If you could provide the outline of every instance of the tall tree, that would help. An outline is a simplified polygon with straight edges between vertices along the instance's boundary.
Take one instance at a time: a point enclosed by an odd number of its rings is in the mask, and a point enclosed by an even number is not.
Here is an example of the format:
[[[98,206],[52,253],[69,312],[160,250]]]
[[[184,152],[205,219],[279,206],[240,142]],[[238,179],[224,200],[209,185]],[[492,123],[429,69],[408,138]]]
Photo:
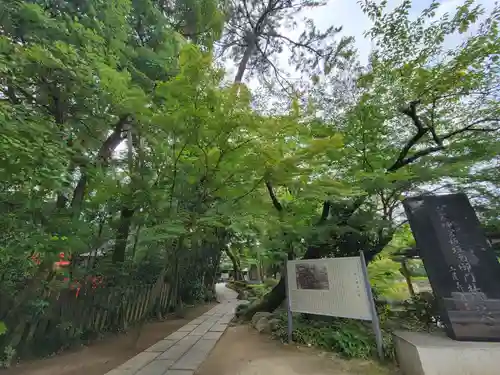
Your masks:
[[[455,48],[445,48],[444,41],[448,35],[468,30],[478,19],[484,10],[468,1],[458,8],[454,15],[446,14],[439,19],[435,18],[439,4],[435,1],[414,20],[409,19],[411,1],[406,1],[391,12],[386,12],[383,5],[366,0],[362,8],[373,20],[374,26],[370,33],[377,47],[373,54],[367,71],[356,79],[358,92],[342,111],[332,107],[334,125],[344,136],[345,145],[340,155],[329,163],[330,173],[359,187],[359,194],[353,198],[331,197],[324,201],[321,219],[317,220],[327,231],[329,240],[309,242],[303,258],[317,258],[331,254],[353,254],[362,249],[370,260],[380,252],[390,240],[397,224],[393,218],[402,195],[418,191],[426,187],[451,181],[457,181],[493,159],[498,153],[498,67],[498,32],[499,8],[495,9],[478,27],[479,31]],[[271,311],[280,305],[285,293],[285,284],[283,279],[262,302],[247,311],[248,316],[259,310]],[[372,240],[366,224],[376,217],[380,218]],[[272,202],[278,212],[282,211],[282,203],[271,193]],[[328,115],[329,107],[324,105],[323,109]]]
[[[311,19],[303,19],[305,28],[296,40],[286,35],[292,30],[296,29],[298,22],[294,17],[304,10],[324,5],[324,1],[308,0],[270,0],[266,1],[250,0],[231,0],[228,4],[226,12],[227,18],[224,33],[219,45],[221,55],[234,61],[238,66],[234,82],[242,82],[246,71],[251,75],[257,75],[262,82],[266,82],[266,77],[271,73],[282,88],[287,90],[291,89],[287,74],[275,59],[286,50],[290,50],[289,62],[299,71],[307,69],[309,73],[320,70],[328,71],[333,67],[351,56],[350,44],[353,38],[342,38],[338,43],[334,43],[334,37],[338,35],[341,29],[333,26],[324,31],[318,30]]]

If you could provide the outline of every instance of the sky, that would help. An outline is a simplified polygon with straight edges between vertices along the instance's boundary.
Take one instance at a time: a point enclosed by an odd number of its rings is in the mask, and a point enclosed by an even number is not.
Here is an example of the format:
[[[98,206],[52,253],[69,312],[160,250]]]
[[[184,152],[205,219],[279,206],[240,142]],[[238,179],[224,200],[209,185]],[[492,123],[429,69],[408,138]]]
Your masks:
[[[317,27],[321,30],[325,30],[332,25],[337,27],[342,25],[342,30],[339,36],[353,36],[355,39],[355,46],[357,50],[359,60],[362,65],[366,65],[372,48],[372,42],[362,34],[371,28],[372,24],[368,17],[362,12],[361,7],[358,3],[359,0],[327,0],[327,5],[305,10],[295,17],[299,24],[303,17],[312,19]],[[464,3],[465,0],[441,0],[441,5],[438,10],[437,15],[438,17],[447,12],[453,14],[456,8]],[[290,74],[292,80],[298,76],[289,65],[287,52],[285,51],[277,58],[277,65],[283,70]],[[413,4],[410,16],[417,17],[423,9],[427,8],[432,2],[432,0],[413,0]],[[468,34],[449,36],[445,41],[445,45],[450,48],[457,46],[466,36],[475,32],[473,27]],[[226,70],[226,76],[229,82],[233,80],[236,70],[236,65],[232,62],[226,61],[224,65]],[[487,13],[493,8],[496,0],[475,0],[477,4],[481,4],[485,8]],[[252,90],[257,89],[260,85],[259,81],[254,77],[250,79],[247,77],[243,79]],[[296,40],[302,30],[300,29],[292,31],[288,30],[284,32],[286,36]],[[401,4],[403,0],[388,0],[388,9],[392,9]]]
[[[366,62],[371,49],[371,44],[370,40],[364,37],[363,33],[371,27],[371,22],[363,12],[357,0],[329,0],[326,6],[309,10],[303,14],[314,20],[318,28],[325,29],[332,25],[343,27],[342,34],[346,36],[354,36],[356,40],[356,44],[361,62]],[[464,0],[441,0],[441,5],[439,9],[438,15],[454,11],[456,7],[463,4]],[[417,15],[424,9],[431,4],[432,0],[413,0],[412,14]],[[496,0],[476,0],[476,3],[483,5],[488,10],[492,9]],[[388,7],[393,8],[402,2],[402,0],[388,0]],[[451,44],[455,44],[457,39],[448,41]]]

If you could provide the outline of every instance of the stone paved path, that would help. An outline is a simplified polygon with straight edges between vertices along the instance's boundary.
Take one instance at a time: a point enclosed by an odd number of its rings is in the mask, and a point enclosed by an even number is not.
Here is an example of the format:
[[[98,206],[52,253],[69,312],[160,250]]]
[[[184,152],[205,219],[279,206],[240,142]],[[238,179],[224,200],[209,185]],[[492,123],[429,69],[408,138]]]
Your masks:
[[[104,375],[193,375],[198,368],[206,358],[226,329],[233,317],[236,306],[241,302],[236,299],[236,293],[221,284],[217,284],[216,289],[220,304],[206,313],[193,320],[178,330],[118,367]]]

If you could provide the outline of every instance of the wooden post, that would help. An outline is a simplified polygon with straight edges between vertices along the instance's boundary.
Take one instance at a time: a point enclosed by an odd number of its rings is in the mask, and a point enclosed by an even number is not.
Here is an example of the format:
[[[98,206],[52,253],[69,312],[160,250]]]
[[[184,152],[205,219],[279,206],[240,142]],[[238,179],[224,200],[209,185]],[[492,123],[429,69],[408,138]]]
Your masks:
[[[401,271],[403,275],[405,278],[408,288],[410,294],[412,298],[415,297],[415,293],[411,280],[411,275],[407,266],[407,263],[405,258],[403,258],[403,259],[401,262],[401,267],[402,265]]]

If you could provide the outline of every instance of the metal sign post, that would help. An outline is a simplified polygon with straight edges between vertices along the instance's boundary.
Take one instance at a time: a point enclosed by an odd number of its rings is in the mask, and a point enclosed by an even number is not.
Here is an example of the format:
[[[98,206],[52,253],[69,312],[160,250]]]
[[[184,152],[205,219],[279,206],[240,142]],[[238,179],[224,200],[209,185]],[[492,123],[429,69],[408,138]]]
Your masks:
[[[360,251],[360,256],[364,282],[369,304],[372,314],[372,324],[375,335],[378,355],[381,361],[384,357],[382,332],[380,326],[379,318],[377,313],[375,304],[369,279],[368,274],[366,263],[363,251]]]
[[[287,310],[287,325],[288,339],[288,343],[292,343],[293,323],[293,318],[291,308],[291,303],[289,295],[288,274],[288,267],[286,262],[285,265],[284,270],[285,284],[285,291]]]

